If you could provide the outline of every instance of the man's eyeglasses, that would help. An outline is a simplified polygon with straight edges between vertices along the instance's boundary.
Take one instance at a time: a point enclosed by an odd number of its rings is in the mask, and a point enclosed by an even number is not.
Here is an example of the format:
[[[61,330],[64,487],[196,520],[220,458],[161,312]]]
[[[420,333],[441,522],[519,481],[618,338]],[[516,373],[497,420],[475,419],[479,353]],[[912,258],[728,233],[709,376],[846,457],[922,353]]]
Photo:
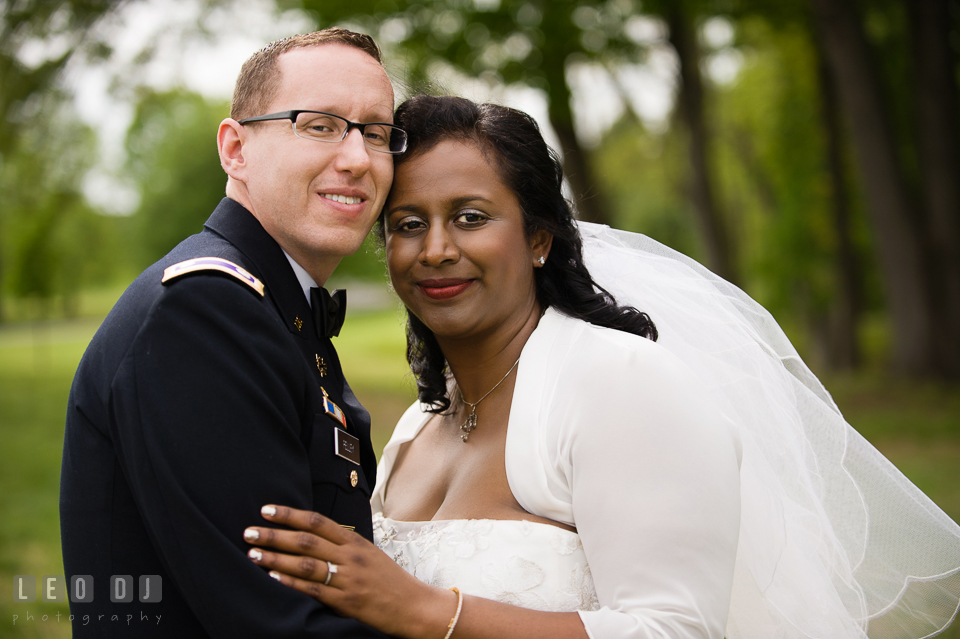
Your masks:
[[[291,120],[295,136],[310,140],[334,143],[344,140],[351,129],[356,128],[360,130],[366,147],[376,151],[394,154],[404,153],[407,146],[407,135],[404,130],[386,123],[356,123],[336,115],[319,111],[303,110],[291,110],[241,119],[238,123],[243,125],[254,122],[278,120]]]

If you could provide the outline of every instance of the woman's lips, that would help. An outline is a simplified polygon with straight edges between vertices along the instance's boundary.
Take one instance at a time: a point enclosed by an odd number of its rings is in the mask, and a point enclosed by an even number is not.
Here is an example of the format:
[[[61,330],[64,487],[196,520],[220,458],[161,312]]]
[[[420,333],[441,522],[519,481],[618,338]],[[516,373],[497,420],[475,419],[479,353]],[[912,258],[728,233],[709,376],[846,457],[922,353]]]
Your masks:
[[[474,280],[454,279],[438,279],[434,280],[424,280],[417,283],[417,285],[426,296],[434,299],[443,300],[452,298],[459,294],[472,285]]]

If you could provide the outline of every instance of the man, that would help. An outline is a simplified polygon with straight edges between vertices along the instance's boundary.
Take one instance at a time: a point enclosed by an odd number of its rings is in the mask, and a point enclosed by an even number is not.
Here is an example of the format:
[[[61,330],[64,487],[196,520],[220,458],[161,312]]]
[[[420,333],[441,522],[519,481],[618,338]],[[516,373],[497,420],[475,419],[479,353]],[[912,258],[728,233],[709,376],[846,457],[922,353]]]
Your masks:
[[[69,401],[61,482],[61,526],[65,570],[71,597],[94,597],[71,605],[74,636],[360,637],[381,635],[274,581],[248,558],[242,530],[260,522],[260,506],[271,502],[319,511],[371,539],[369,494],[375,482],[375,457],[369,438],[369,417],[345,382],[329,336],[337,333],[337,301],[319,289],[343,257],[357,251],[379,213],[392,181],[393,155],[405,148],[405,133],[390,126],[356,123],[392,123],[393,92],[372,38],[340,29],[332,29],[276,42],[247,60],[238,79],[230,116],[218,128],[220,161],[228,177],[226,195],[198,235],[190,237],[132,283],[99,330],[80,363]],[[112,602],[123,593],[132,602]],[[130,576],[122,585],[111,576]]]

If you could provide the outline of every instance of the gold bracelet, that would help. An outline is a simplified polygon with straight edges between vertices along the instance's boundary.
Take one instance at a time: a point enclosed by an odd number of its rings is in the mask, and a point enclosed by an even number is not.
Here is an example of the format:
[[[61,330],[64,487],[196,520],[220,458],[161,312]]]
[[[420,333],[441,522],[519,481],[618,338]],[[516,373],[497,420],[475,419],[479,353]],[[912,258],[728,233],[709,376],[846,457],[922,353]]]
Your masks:
[[[457,587],[448,588],[457,594],[458,600],[456,612],[448,625],[448,630],[444,638],[445,639],[450,639],[458,622],[462,608],[463,598],[462,594]]]

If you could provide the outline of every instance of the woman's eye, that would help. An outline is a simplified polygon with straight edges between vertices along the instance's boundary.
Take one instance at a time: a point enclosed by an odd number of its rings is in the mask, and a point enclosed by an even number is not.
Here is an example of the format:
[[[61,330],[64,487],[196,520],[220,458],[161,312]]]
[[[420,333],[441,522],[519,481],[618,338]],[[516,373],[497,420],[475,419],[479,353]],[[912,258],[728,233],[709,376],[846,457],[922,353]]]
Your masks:
[[[404,233],[412,233],[426,228],[425,222],[417,218],[406,218],[399,221],[394,225],[392,230],[395,232]]]
[[[479,226],[486,222],[488,218],[484,213],[474,210],[465,210],[460,212],[459,212],[456,218],[456,222],[462,226],[472,227]]]

